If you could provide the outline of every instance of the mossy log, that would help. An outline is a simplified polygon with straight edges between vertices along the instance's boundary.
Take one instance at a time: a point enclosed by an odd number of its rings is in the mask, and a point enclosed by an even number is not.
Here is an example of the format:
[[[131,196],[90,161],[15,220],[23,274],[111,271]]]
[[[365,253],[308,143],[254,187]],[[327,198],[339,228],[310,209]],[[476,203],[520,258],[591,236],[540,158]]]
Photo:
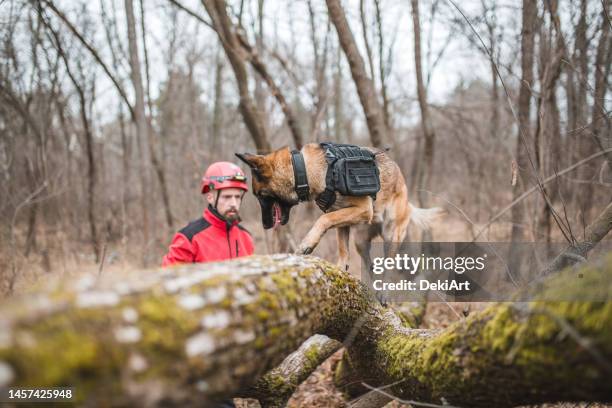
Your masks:
[[[287,356],[281,364],[267,373],[256,382],[254,386],[242,393],[246,397],[258,399],[262,406],[271,408],[284,407],[299,385],[321,364],[334,353],[342,347],[341,343],[326,336],[317,334],[311,337],[302,344],[299,349]]]
[[[327,262],[314,257],[280,255],[267,257],[250,257],[222,263],[184,266],[165,270],[142,271],[126,277],[106,276],[102,282],[83,280],[26,296],[0,306],[0,387],[74,387],[77,402],[86,405],[157,405],[204,406],[218,398],[234,396],[249,388],[316,332],[342,342],[371,385],[396,384],[385,390],[403,399],[468,406],[499,407],[559,400],[612,401],[610,382],[612,354],[612,302],[539,302],[495,305],[439,332],[405,328],[399,316],[373,300],[360,282]],[[563,272],[550,278],[545,291],[591,293],[598,299],[610,297],[612,280],[612,257],[607,262],[581,270],[581,279]]]

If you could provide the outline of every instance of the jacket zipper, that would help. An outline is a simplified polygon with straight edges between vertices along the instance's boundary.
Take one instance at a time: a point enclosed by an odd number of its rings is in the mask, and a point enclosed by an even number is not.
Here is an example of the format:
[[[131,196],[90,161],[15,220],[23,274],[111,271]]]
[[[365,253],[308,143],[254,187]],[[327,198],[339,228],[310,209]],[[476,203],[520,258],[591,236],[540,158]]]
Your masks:
[[[229,257],[232,258],[231,249],[230,235],[230,231],[231,225],[227,224],[226,225],[226,233],[228,248],[229,253]]]
[[[235,243],[236,248],[236,252],[235,253],[237,258],[239,255],[239,251],[238,240],[236,240]]]

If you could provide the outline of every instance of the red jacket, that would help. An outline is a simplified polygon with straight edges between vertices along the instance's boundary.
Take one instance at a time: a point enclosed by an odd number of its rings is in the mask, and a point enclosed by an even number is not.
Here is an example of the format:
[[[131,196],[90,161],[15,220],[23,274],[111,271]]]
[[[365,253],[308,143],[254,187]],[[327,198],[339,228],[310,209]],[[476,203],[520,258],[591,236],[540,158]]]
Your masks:
[[[203,217],[190,223],[175,235],[169,248],[169,252],[163,257],[162,266],[164,267],[181,263],[199,263],[224,260],[253,254],[254,250],[251,234],[236,221],[231,223],[225,220],[216,210],[209,206],[203,213]]]

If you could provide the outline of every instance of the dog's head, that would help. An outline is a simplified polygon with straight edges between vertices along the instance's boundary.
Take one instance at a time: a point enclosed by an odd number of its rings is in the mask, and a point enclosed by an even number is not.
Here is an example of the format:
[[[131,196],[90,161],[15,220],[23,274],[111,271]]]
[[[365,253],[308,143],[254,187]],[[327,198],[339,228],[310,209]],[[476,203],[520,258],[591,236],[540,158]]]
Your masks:
[[[252,190],[259,202],[261,207],[263,228],[268,229],[279,223],[284,225],[289,221],[290,211],[293,206],[299,203],[298,197],[294,190],[294,178],[290,152],[288,148],[283,148],[266,155],[262,155],[246,153],[242,154],[236,153],[236,156],[250,167],[252,174]]]

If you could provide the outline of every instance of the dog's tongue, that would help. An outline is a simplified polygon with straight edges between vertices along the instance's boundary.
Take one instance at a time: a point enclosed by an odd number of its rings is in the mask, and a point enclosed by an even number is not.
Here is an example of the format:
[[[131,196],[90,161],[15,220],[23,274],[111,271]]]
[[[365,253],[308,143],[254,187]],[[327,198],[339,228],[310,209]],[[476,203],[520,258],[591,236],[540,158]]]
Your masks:
[[[273,219],[274,223],[273,228],[276,228],[279,224],[280,226],[281,218],[281,210],[279,205],[276,201],[273,205]]]

